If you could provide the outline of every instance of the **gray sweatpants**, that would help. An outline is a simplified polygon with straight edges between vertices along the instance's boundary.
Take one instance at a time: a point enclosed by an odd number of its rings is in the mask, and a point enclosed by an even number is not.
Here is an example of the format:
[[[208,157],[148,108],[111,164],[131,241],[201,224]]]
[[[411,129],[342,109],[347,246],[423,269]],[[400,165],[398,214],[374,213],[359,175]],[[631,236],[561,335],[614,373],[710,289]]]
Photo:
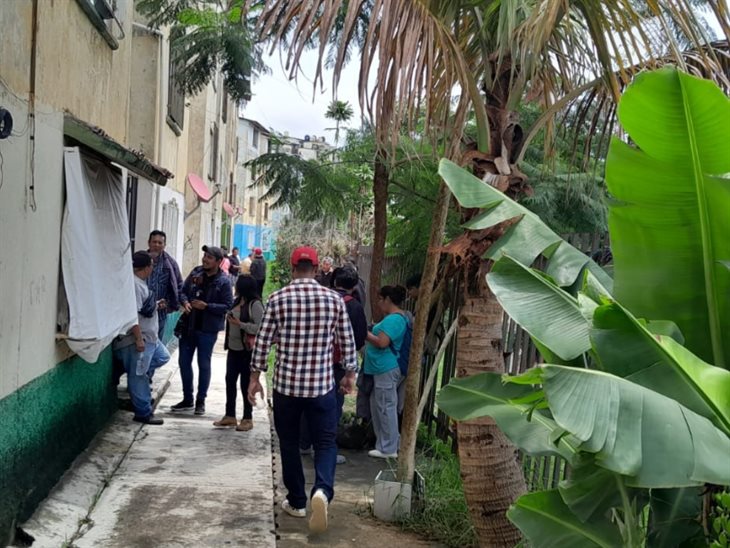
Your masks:
[[[373,425],[376,436],[376,449],[385,454],[397,454],[399,445],[398,412],[398,388],[401,378],[400,371],[397,367],[385,373],[373,376],[374,386],[370,396],[370,403]]]

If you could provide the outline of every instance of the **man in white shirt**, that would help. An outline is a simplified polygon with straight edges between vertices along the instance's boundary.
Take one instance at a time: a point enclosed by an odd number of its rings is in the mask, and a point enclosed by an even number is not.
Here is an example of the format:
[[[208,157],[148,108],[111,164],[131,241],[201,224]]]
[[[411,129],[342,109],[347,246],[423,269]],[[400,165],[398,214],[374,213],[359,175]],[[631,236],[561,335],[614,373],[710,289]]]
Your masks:
[[[124,336],[120,337],[114,342],[113,349],[116,358],[122,362],[128,377],[127,385],[134,410],[134,421],[152,425],[162,425],[164,420],[154,417],[151,404],[151,395],[148,372],[152,358],[161,342],[158,337],[158,302],[148,288],[145,280],[151,275],[153,267],[152,256],[146,251],[138,251],[133,256],[134,281],[138,319],[138,323]]]

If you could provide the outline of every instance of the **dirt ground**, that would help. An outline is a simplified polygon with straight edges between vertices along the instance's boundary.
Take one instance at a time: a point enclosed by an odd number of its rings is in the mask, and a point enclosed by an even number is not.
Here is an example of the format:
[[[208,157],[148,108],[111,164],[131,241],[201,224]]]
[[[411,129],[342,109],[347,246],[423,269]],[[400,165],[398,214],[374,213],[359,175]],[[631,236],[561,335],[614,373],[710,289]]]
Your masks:
[[[275,516],[278,548],[298,548],[304,546],[323,546],[335,548],[358,546],[383,548],[438,547],[443,545],[425,540],[410,532],[401,531],[398,526],[385,523],[374,518],[371,511],[373,482],[378,472],[384,467],[386,462],[368,457],[366,451],[339,451],[348,458],[347,463],[337,467],[335,486],[335,498],[329,508],[329,527],[326,533],[319,535],[310,535],[308,529],[308,520],[292,517],[282,511],[279,504],[286,492],[281,481],[280,461],[278,455],[278,440],[272,438],[274,458],[275,495],[276,499]],[[302,456],[309,491],[314,475],[313,460],[311,456]]]

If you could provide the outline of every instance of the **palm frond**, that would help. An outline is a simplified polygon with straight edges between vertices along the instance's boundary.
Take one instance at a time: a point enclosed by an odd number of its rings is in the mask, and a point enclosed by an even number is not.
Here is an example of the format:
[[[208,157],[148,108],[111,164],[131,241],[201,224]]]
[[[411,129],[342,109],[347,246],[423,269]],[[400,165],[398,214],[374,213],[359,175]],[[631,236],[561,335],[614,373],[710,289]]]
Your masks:
[[[271,40],[272,48],[287,43],[287,67],[292,78],[296,76],[301,55],[309,47],[318,47],[319,58],[314,85],[323,85],[323,66],[333,59],[333,48],[338,49],[333,64],[333,89],[337,88],[341,71],[354,43],[360,48],[359,98],[362,108],[377,122],[378,140],[394,142],[404,122],[412,129],[421,113],[425,114],[426,128],[448,133],[450,143],[461,140],[469,109],[475,109],[478,128],[488,127],[485,109],[501,107],[511,111],[526,96],[539,97],[546,111],[568,93],[588,84],[602,89],[596,97],[609,97],[605,108],[610,108],[622,88],[635,73],[634,67],[649,67],[659,56],[667,57],[667,46],[675,63],[685,67],[687,58],[674,31],[695,48],[696,60],[709,73],[722,63],[715,49],[706,43],[705,21],[687,2],[659,1],[646,3],[633,0],[494,0],[477,2],[468,0],[315,0],[305,3],[282,0],[265,0],[259,19],[260,35]],[[714,1],[708,3],[717,16],[727,18],[727,8]],[[491,149],[501,143],[502,135],[491,136]],[[725,35],[730,34],[730,27],[721,21]],[[484,151],[485,132],[478,139]]]

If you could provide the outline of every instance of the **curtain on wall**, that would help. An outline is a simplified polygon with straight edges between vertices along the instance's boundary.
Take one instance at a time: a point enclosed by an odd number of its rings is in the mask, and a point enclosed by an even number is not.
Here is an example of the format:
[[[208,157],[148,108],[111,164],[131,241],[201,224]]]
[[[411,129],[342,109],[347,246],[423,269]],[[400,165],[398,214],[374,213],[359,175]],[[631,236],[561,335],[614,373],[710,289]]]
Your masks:
[[[108,346],[117,334],[124,333],[137,322],[137,316],[124,188],[121,171],[110,164],[83,154],[78,148],[67,147],[64,152],[66,203],[62,227],[62,265],[63,281],[69,309],[68,346],[86,361],[94,363],[103,349]]]

